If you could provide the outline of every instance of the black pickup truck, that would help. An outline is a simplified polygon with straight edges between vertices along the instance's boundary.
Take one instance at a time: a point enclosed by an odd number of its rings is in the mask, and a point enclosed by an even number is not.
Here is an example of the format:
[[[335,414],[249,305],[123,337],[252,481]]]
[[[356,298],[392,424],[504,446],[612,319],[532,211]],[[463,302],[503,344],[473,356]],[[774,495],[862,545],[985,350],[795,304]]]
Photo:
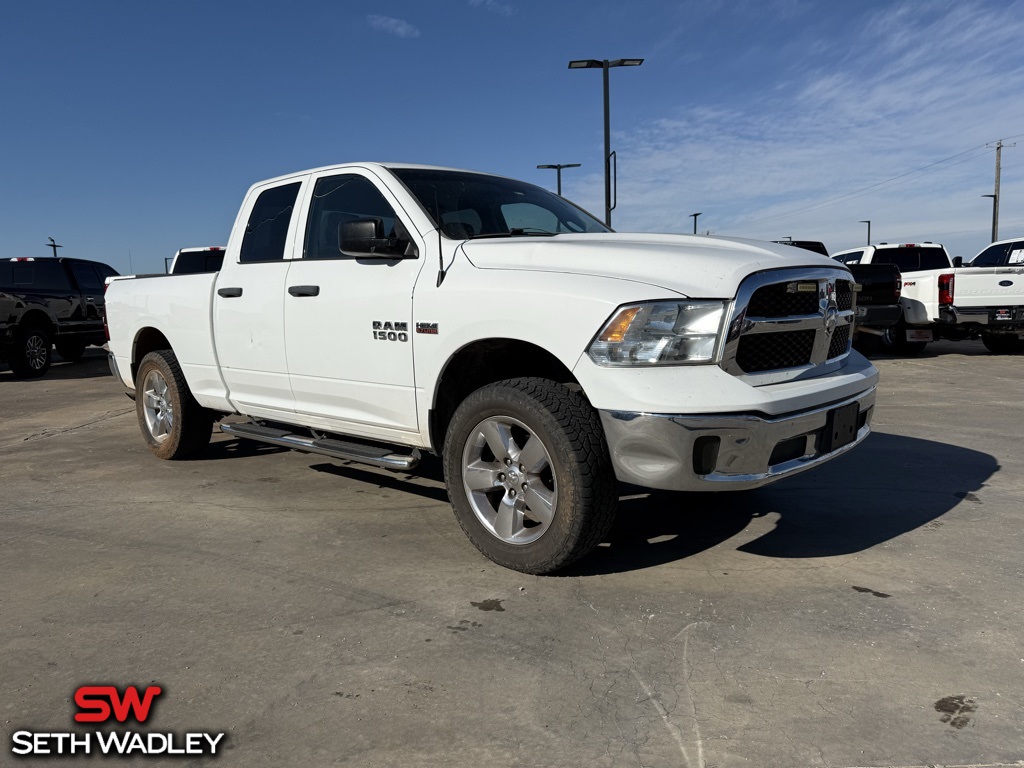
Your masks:
[[[902,288],[902,280],[899,268],[893,264],[870,264],[846,263],[860,289],[856,298],[857,313],[855,322],[854,345],[864,353],[877,351],[883,341],[888,347],[894,345],[893,332],[903,314],[900,299]],[[828,249],[820,241],[779,240],[774,242],[803,248],[829,257]]]
[[[87,345],[101,345],[105,343],[104,319],[104,283],[106,278],[118,274],[114,269],[103,263],[72,258],[14,258],[0,261],[0,359],[5,359],[16,376],[27,378],[43,376],[50,367],[53,345],[64,360],[75,361],[80,360]]]

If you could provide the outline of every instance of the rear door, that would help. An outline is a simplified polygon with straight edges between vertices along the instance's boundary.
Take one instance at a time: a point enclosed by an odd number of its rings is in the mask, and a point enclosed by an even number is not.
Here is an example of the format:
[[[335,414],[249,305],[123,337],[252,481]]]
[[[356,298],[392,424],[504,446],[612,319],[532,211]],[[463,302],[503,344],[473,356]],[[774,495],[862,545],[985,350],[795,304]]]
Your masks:
[[[101,311],[103,304],[104,279],[94,265],[88,262],[71,261],[67,263],[82,295],[83,323],[83,330],[101,331],[103,320]]]
[[[376,227],[378,237],[387,238],[406,231],[402,218],[409,220],[395,197],[370,172],[353,168],[341,173],[322,173],[312,178],[301,244],[296,243],[296,257],[290,264],[283,300],[289,376],[297,412],[317,417],[324,429],[380,437],[382,428],[400,433],[418,431],[413,364],[412,293],[423,259],[404,256],[402,247],[384,251],[385,258],[360,256],[348,248],[345,224],[356,221]]]
[[[233,230],[222,270],[217,278],[212,299],[215,344],[222,375],[228,390],[228,397],[239,411],[246,414],[271,418],[294,412],[294,402],[289,385],[284,333],[284,288],[296,226],[296,203],[304,177],[294,177],[253,189]]]

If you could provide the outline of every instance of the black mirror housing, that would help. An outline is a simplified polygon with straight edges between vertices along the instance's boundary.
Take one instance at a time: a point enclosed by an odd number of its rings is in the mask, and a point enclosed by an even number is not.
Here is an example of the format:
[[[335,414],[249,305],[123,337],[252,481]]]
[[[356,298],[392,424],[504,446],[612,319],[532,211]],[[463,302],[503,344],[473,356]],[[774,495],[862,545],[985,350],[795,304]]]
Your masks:
[[[419,255],[411,240],[395,237],[385,237],[382,219],[374,217],[345,221],[339,224],[339,247],[341,252],[379,258],[400,258]]]

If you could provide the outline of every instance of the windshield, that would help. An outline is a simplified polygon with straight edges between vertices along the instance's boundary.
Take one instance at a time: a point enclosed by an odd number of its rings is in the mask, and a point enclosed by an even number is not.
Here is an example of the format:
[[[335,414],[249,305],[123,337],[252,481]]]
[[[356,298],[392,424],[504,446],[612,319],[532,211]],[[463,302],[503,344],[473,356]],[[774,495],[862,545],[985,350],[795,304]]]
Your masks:
[[[526,235],[553,235],[565,233],[611,232],[606,226],[577,206],[539,187],[510,179],[461,171],[399,168],[390,170],[406,186],[445,236],[456,239]]]

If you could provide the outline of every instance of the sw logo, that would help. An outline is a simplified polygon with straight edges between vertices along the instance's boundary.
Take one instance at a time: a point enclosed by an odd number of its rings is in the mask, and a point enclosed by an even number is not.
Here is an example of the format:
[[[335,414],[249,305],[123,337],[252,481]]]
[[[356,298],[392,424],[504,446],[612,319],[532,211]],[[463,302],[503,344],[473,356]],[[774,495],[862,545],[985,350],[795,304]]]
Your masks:
[[[19,730],[12,734],[10,753],[21,756],[73,756],[77,755],[182,757],[215,756],[224,745],[226,733],[198,732],[181,733],[108,729],[92,731],[43,731]],[[76,723],[105,723],[115,726],[132,720],[140,724],[146,722],[152,713],[154,702],[164,691],[160,685],[149,685],[140,694],[140,687],[129,685],[120,690],[115,685],[84,685],[75,690],[74,701],[78,711],[73,715]]]
[[[93,685],[79,687],[75,694],[75,702],[80,711],[73,716],[75,721],[81,723],[104,723],[113,718],[119,723],[124,723],[131,717],[139,723],[144,723],[148,718],[154,699],[162,693],[162,688],[158,686],[148,686],[140,699],[138,688],[134,686],[127,686],[122,695],[114,685]]]

